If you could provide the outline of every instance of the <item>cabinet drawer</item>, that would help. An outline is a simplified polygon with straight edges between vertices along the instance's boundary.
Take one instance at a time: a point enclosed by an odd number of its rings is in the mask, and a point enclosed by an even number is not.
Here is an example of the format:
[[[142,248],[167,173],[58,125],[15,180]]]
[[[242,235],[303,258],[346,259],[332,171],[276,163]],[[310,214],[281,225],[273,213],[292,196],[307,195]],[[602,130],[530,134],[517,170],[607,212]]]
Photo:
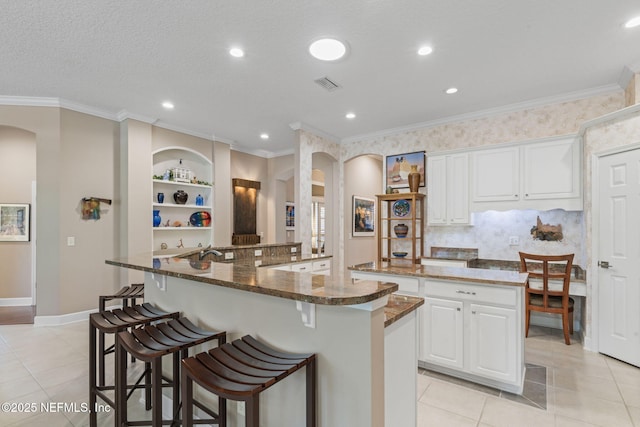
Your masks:
[[[484,302],[501,305],[514,306],[517,300],[516,289],[507,287],[495,286],[471,285],[452,282],[443,282],[425,281],[425,295],[428,297],[440,297],[479,302]]]
[[[364,273],[352,271],[351,276],[354,279],[368,280],[395,283],[399,285],[398,293],[404,293],[412,295],[417,295],[419,291],[420,279],[408,277],[386,275],[371,273]]]
[[[295,264],[291,264],[291,271],[298,272],[311,272],[312,270],[312,263],[299,263]]]
[[[331,267],[331,260],[327,259],[326,260],[322,260],[316,261],[313,262],[313,271],[317,271],[330,269]]]

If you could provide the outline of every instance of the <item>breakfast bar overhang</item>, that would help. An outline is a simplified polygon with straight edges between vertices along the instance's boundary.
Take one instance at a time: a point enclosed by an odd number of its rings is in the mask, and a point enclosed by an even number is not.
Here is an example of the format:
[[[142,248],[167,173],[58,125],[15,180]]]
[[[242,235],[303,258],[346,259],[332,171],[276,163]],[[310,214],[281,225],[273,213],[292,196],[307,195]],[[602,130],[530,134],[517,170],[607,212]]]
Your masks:
[[[373,281],[356,281],[341,272],[333,272],[329,275],[289,272],[243,262],[200,262],[181,257],[158,258],[149,253],[106,261],[110,265],[145,271],[145,300],[164,310],[179,311],[198,326],[227,331],[229,341],[248,334],[284,351],[304,353],[315,352],[318,358],[317,405],[319,426],[385,426],[385,411],[409,412],[407,419],[415,425],[416,401],[417,308],[422,304],[422,299],[401,297],[392,294],[399,288],[396,284]],[[261,395],[261,414],[264,425],[305,425],[304,372],[297,372],[287,381],[273,387]],[[242,409],[229,406],[230,422],[237,423],[242,416]],[[397,426],[412,424],[398,420]]]

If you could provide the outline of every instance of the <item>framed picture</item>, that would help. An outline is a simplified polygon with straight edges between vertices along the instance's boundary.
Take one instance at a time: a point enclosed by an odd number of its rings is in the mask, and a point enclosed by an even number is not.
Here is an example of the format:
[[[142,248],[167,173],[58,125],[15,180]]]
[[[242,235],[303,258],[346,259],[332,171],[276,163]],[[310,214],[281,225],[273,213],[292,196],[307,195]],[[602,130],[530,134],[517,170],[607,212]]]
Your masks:
[[[30,241],[30,204],[0,204],[0,241]]]
[[[375,200],[353,195],[353,202],[352,233],[354,237],[361,236],[374,236],[375,228],[374,230],[375,218]]]
[[[425,151],[417,152],[387,156],[386,159],[386,187],[399,188],[408,187],[408,175],[411,171],[411,166],[416,165],[417,169],[421,176],[420,183],[420,187],[425,187]]]
[[[286,214],[285,225],[285,229],[290,230],[294,230],[295,228],[295,204],[290,202],[286,202],[285,204]]]

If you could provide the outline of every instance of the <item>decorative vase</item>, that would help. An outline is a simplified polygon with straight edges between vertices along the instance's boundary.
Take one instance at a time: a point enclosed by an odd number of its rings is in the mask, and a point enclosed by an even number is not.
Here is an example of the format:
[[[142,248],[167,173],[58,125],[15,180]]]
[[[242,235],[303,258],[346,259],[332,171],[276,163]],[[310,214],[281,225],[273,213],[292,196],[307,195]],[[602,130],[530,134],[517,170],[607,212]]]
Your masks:
[[[179,190],[173,194],[174,201],[178,204],[184,204],[186,203],[189,195],[182,190]]]
[[[153,225],[154,227],[158,227],[160,225],[161,221],[161,217],[159,214],[160,211],[158,210],[153,210]]]
[[[158,203],[163,203],[164,199],[164,193],[160,192],[158,193],[157,194],[157,199]]]
[[[197,206],[203,206],[204,202],[204,201],[203,197],[199,194],[198,195],[195,202]]]
[[[410,191],[411,192],[418,192],[421,177],[420,174],[417,169],[417,165],[411,165],[411,171],[408,176],[408,180]]]
[[[407,236],[408,232],[408,226],[404,224],[398,224],[394,226],[394,232],[398,238],[404,238]]]

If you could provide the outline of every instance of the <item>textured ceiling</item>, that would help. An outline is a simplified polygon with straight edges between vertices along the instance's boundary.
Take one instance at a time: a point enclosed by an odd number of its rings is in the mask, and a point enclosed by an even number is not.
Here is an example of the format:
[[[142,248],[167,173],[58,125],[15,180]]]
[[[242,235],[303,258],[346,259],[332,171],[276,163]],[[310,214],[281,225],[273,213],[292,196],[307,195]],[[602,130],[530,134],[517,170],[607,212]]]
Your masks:
[[[522,102],[616,89],[626,66],[636,72],[640,61],[640,28],[623,29],[624,22],[640,13],[638,0],[593,1],[575,0],[445,0],[206,0],[172,1],[0,0],[0,96],[50,97],[80,104],[121,116],[143,117],[165,126],[219,139],[248,152],[281,153],[293,149],[294,134],[290,124],[300,123],[334,137],[338,141]],[[332,35],[348,41],[351,52],[346,59],[333,63],[321,63],[306,53],[309,42],[321,35]],[[343,87],[331,93],[313,81],[326,75]],[[244,47],[247,56],[239,59],[227,55],[231,45]],[[415,54],[418,47],[425,43],[433,45],[434,53],[423,58]],[[177,106],[173,111],[165,111],[160,104],[169,99]],[[450,97],[442,91],[451,86],[459,87],[459,93]],[[351,121],[344,118],[346,111],[356,112],[357,118]],[[267,143],[258,137],[262,131],[272,135]]]

